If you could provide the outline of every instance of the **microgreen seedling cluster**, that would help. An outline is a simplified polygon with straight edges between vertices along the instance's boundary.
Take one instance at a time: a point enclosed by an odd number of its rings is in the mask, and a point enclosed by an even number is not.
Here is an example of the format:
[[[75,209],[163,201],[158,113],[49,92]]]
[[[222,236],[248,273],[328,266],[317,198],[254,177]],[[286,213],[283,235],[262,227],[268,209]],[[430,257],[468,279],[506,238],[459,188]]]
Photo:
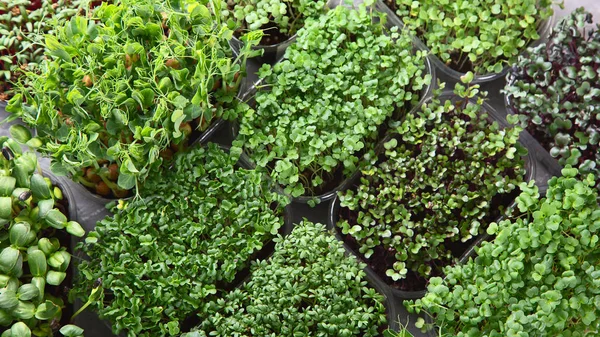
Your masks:
[[[200,316],[202,323],[196,331],[184,336],[189,337],[215,336],[224,337],[243,335],[250,331],[256,336],[278,336],[282,337],[303,336],[380,336],[380,329],[386,322],[383,296],[367,284],[364,266],[353,257],[348,257],[342,244],[320,224],[314,224],[305,220],[296,226],[288,237],[278,238],[274,253],[268,260],[258,261],[252,266],[250,280],[241,287],[206,305]]]
[[[519,1],[507,0],[482,1],[478,0],[453,1],[445,0],[388,0],[387,2],[396,12],[406,27],[418,35],[432,52],[453,69],[462,72],[473,71],[479,74],[498,73],[506,66],[515,61],[517,56],[533,41],[539,39],[538,27],[553,14],[553,0],[523,0]]]
[[[440,266],[451,264],[457,257],[447,245],[453,242],[466,242],[483,233],[488,223],[503,213],[512,201],[510,194],[524,178],[524,162],[520,157],[527,152],[518,142],[520,127],[501,128],[482,107],[484,93],[479,93],[479,85],[467,86],[458,83],[453,95],[440,96],[440,90],[436,90],[432,99],[413,115],[408,115],[396,130],[396,134],[384,143],[384,152],[370,164],[362,169],[360,181],[356,187],[338,193],[341,206],[339,213],[341,218],[337,225],[343,234],[348,235],[357,245],[361,254],[373,264],[380,273],[394,281],[402,280],[413,274],[423,277],[439,274]],[[399,284],[401,288],[410,286]]]
[[[288,203],[286,198],[270,190],[271,184],[259,172],[236,167],[236,160],[213,144],[177,156],[172,169],[150,175],[141,193],[142,198],[117,206],[115,215],[98,223],[96,230],[88,235],[82,249],[91,259],[83,262],[78,267],[82,278],[76,286],[77,292],[84,298],[91,292],[97,279],[103,280],[104,295],[95,305],[101,316],[111,322],[115,332],[125,331],[136,336],[169,336],[179,334],[182,322],[193,315],[209,298],[235,279],[238,273],[249,265],[249,259],[259,252],[278,232],[283,225],[283,207]]]
[[[306,19],[312,17],[317,17],[325,11],[327,2],[326,0],[233,0],[232,10],[233,16],[240,26],[240,34],[244,34],[247,31],[254,31],[262,29],[264,33],[260,45],[273,45],[282,42],[296,34],[297,31],[302,28]]]
[[[17,142],[4,136],[0,140],[1,155],[0,160],[0,326],[4,331],[1,337],[28,337],[32,335],[43,337],[54,337],[60,331],[64,337],[82,337],[83,330],[73,325],[61,326],[62,311],[66,304],[67,295],[63,289],[64,282],[70,272],[71,253],[69,253],[70,235],[80,237],[85,234],[80,224],[67,218],[67,206],[61,189],[39,173],[37,158],[34,152],[23,152]]]
[[[582,180],[575,179],[579,171],[571,167],[563,169],[561,178],[553,177],[549,182],[549,188],[545,198],[540,198],[537,187],[532,184],[521,184],[522,194],[517,198],[518,207],[524,216],[491,224],[487,231],[496,237],[492,242],[485,242],[477,250],[477,256],[463,265],[445,268],[446,279],[433,278],[428,286],[428,295],[408,306],[412,310],[425,310],[434,317],[437,324],[442,328],[443,336],[461,337],[472,336],[598,336],[599,332],[598,300],[600,269],[600,251],[598,247],[600,224],[600,208],[598,204],[594,177],[590,175]]]
[[[12,82],[17,81],[24,71],[31,71],[43,60],[44,56],[43,40],[39,40],[40,34],[51,33],[55,23],[67,20],[75,14],[89,6],[89,2],[85,0],[12,0],[0,2],[0,100],[8,100],[12,95]]]
[[[355,10],[339,6],[317,19],[307,21],[304,29],[300,30],[296,42],[286,50],[285,60],[273,66],[264,65],[258,72],[264,83],[256,94],[256,107],[240,115],[240,132],[233,145],[249,154],[259,168],[268,168],[273,179],[284,187],[286,192],[294,196],[323,194],[357,169],[362,155],[372,149],[385,130],[386,123],[392,118],[399,118],[419,101],[419,92],[429,84],[431,76],[425,73],[425,52],[414,50],[411,37],[394,28],[387,29],[385,16],[364,7]]]
[[[600,138],[600,26],[585,27],[592,23],[592,14],[580,8],[558,22],[547,43],[528,50],[528,54],[520,58],[509,73],[507,86],[504,90],[507,96],[509,105],[518,118],[518,122],[529,130],[561,165],[571,165],[581,170],[583,174],[594,173],[597,177],[600,164],[600,158],[598,154]]]
[[[92,18],[77,16],[57,27],[54,35],[45,35],[45,44],[49,60],[39,65],[39,72],[26,73],[30,88],[14,96],[6,110],[37,130],[37,137],[41,142],[38,150],[52,158],[52,170],[58,174],[70,174],[78,181],[103,196],[124,197],[127,191],[138,187],[149,172],[171,158],[173,152],[185,146],[194,128],[203,131],[217,118],[231,119],[236,117],[238,87],[244,75],[246,57],[251,54],[252,35],[247,36],[247,44],[235,58],[228,43],[233,33],[214,11],[201,4],[191,0],[174,0],[158,3],[152,0],[124,0],[116,4],[103,4],[95,10]]]

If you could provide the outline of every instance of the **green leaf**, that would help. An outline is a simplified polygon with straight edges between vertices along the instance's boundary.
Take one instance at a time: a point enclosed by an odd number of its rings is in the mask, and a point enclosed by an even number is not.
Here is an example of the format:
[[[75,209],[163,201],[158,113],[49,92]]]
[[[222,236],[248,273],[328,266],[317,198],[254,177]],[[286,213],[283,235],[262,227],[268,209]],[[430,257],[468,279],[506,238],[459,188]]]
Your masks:
[[[17,181],[17,185],[18,187],[22,187],[29,188],[30,184],[30,180],[29,179],[31,170],[23,163],[19,163],[13,167],[12,173],[13,177],[15,177]]]
[[[124,173],[139,173],[139,171],[138,170],[130,159],[127,159],[123,162],[122,167],[124,167],[128,170],[125,172],[121,172]]]
[[[471,71],[468,72],[460,77],[461,82],[467,84],[471,83],[473,81],[474,77],[474,76],[473,72],[469,72]]]
[[[46,302],[40,304],[37,308],[36,310],[35,317],[40,320],[49,320],[55,318],[60,311],[60,307],[55,304],[51,301],[44,301]]]
[[[5,274],[10,275],[17,275],[21,272],[22,268],[22,261],[23,263],[22,255],[19,250],[9,246],[4,248],[0,254],[0,271]]]
[[[27,320],[33,317],[34,317],[36,307],[33,303],[27,302],[19,301],[16,307],[13,312],[13,315],[18,319],[23,320]]]
[[[118,185],[121,189],[128,190],[133,189],[136,185],[136,180],[134,175],[127,173],[121,173],[118,178]]]
[[[52,161],[50,168],[53,173],[58,176],[66,176],[69,172],[67,168],[63,163],[55,161]]]
[[[16,179],[13,177],[7,176],[4,176],[0,177],[0,196],[3,197],[9,197],[14,189],[16,185]],[[6,216],[6,212],[2,213],[5,214]]]
[[[21,322],[16,322],[18,323],[13,324],[10,329],[11,337],[31,337],[31,331],[27,325],[25,323]]]
[[[35,285],[31,284],[24,284],[18,288],[17,295],[18,299],[24,301],[28,301],[38,297],[40,293],[39,294],[39,290]]]
[[[194,13],[196,13],[197,11],[198,15],[199,15],[204,18],[211,18],[211,14],[209,10],[206,6],[202,5],[198,5],[194,7]]]
[[[46,275],[47,269],[47,265],[46,256],[43,251],[39,250],[32,252],[28,254],[28,263],[30,270],[31,274],[35,277],[41,277]]]
[[[25,144],[26,143],[30,140],[32,136],[30,130],[24,126],[19,124],[15,124],[10,127],[9,131],[12,138],[21,144]]]
[[[48,257],[47,261],[48,265],[49,265],[58,271],[62,272],[66,271],[70,263],[71,257],[70,253],[64,250],[59,250]]]
[[[497,15],[501,13],[502,9],[500,4],[494,4],[491,8],[491,13],[495,15]]]
[[[0,219],[10,220],[12,218],[11,213],[12,215],[12,198],[10,197],[0,197]]]
[[[492,223],[488,226],[487,233],[490,235],[495,235],[498,231],[498,227],[497,223]]]
[[[11,228],[9,232],[9,237],[11,244],[15,247],[26,247],[28,243],[29,243],[35,239],[36,233],[32,229],[30,223],[20,222],[15,224]]]
[[[45,35],[45,41],[46,47],[51,55],[59,57],[61,59],[66,62],[71,63],[72,59],[70,55],[65,51],[64,46],[60,43],[59,43],[57,38],[51,35]]]
[[[179,119],[180,119],[183,114],[183,110],[187,105],[189,101],[188,99],[181,95],[179,95],[172,101],[173,105],[177,108],[171,116],[171,121],[174,122]]]
[[[67,219],[66,217],[60,210],[56,209],[52,209],[45,215],[44,219],[48,225],[57,229],[64,229],[67,223]]]
[[[561,172],[564,177],[576,177],[578,173],[578,170],[569,166],[567,167],[562,169]]]
[[[22,153],[22,149],[20,145],[14,140],[10,138],[8,138],[4,140],[4,144],[2,146],[3,149],[9,149],[15,155],[21,155]]]
[[[415,327],[416,327],[420,329],[422,329],[424,327],[425,323],[424,319],[421,317],[419,317],[415,323]]]
[[[49,199],[52,197],[50,189],[46,181],[42,175],[35,173],[31,177],[30,186],[33,196],[39,199]]]
[[[396,139],[392,139],[390,140],[384,144],[384,146],[386,150],[390,150],[396,148],[398,143]]]
[[[80,105],[85,102],[85,98],[81,92],[77,89],[72,89],[67,95],[67,100],[71,103],[75,105]]]
[[[57,286],[61,284],[64,280],[66,276],[66,273],[62,272],[52,271],[54,270],[49,270],[46,276],[46,283],[50,285]]]
[[[78,337],[83,336],[84,330],[80,328],[77,326],[70,324],[64,326],[60,328],[60,333],[66,337]]]
[[[49,255],[56,251],[60,248],[60,244],[56,238],[50,239],[43,237],[38,240],[38,246],[41,251],[46,255]]]
[[[178,321],[170,321],[170,322],[166,324],[167,328],[169,332],[169,335],[174,336],[180,334],[179,323]]]
[[[35,137],[33,138],[32,138],[24,144],[27,146],[31,148],[36,149],[42,146],[43,144],[40,138]]]
[[[48,199],[46,200],[40,200],[38,203],[39,213],[39,217],[43,219],[47,217],[47,216],[54,207],[55,203],[53,199]]]
[[[37,300],[37,301],[41,301],[44,298],[45,294],[45,285],[46,287],[45,275],[42,277],[33,277],[31,283],[37,287],[39,291],[39,296]]]
[[[12,323],[13,319],[7,310],[1,309],[0,310],[0,326],[7,326],[11,324]]]
[[[6,310],[9,311],[15,308],[19,304],[19,300],[16,296],[16,292],[14,291],[9,290],[5,289],[0,290],[0,309]]]
[[[66,231],[72,235],[73,235],[77,237],[82,237],[85,235],[85,231],[78,222],[73,221],[69,221],[66,226]]]

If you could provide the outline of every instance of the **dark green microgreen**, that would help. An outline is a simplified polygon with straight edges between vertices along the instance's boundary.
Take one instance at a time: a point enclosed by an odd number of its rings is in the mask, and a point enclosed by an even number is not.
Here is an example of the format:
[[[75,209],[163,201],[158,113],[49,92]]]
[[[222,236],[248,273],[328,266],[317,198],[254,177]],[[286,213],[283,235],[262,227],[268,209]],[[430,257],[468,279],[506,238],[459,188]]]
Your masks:
[[[211,298],[234,280],[239,271],[249,266],[249,259],[262,249],[268,241],[274,238],[284,223],[283,208],[289,201],[286,197],[271,191],[272,183],[259,172],[236,167],[237,159],[221,150],[217,145],[212,143],[207,146],[194,149],[190,152],[177,154],[172,168],[149,174],[146,185],[140,190],[140,199],[127,202],[122,201],[114,208],[115,216],[101,220],[80,247],[91,259],[78,265],[80,277],[75,286],[75,294],[85,300],[90,296],[89,301],[102,317],[110,321],[115,333],[124,332],[130,335],[151,337],[160,336],[178,336],[181,323],[195,313]]]
[[[350,236],[369,263],[375,263],[380,274],[389,281],[401,281],[396,285],[403,289],[406,277],[428,277],[432,274],[439,274],[441,266],[453,263],[457,258],[447,246],[453,242],[466,242],[484,233],[486,225],[505,212],[512,199],[511,194],[524,179],[524,161],[520,158],[527,152],[518,142],[520,127],[501,128],[482,107],[486,93],[479,93],[479,85],[457,84],[454,93],[444,98],[441,94],[442,83],[431,98],[414,114],[407,115],[384,146],[382,153],[378,156],[373,155],[370,163],[360,170],[362,174],[357,186],[338,193],[341,207],[338,226],[342,233]],[[463,78],[466,83],[472,78],[472,74]],[[390,261],[383,264],[380,260]]]
[[[339,241],[320,224],[314,224],[305,220],[294,228],[293,232],[285,238],[279,237],[273,254],[267,260],[257,261],[252,265],[250,280],[241,287],[203,306],[199,316],[203,323],[191,333],[182,335],[188,337],[212,336],[223,337],[247,335],[248,331],[252,331],[252,336],[276,336],[280,337],[307,336],[380,336],[379,328],[386,324],[385,308],[383,303],[384,297],[367,284],[364,266],[353,257],[346,256],[343,244]]]

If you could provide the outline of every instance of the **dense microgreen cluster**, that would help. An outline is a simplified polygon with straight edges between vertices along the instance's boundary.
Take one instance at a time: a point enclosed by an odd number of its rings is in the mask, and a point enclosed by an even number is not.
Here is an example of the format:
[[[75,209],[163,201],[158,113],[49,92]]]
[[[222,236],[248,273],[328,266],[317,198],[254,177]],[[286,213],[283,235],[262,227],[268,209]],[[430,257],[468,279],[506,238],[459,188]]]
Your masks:
[[[552,0],[469,0],[465,1],[431,0],[420,1],[406,0],[387,0],[410,31],[415,31],[432,52],[453,69],[462,72],[472,71],[483,74],[501,72],[506,65],[515,61],[520,52],[524,50],[529,43],[540,38],[537,30],[539,25],[553,14]]]
[[[126,203],[121,201],[113,218],[107,218],[97,224],[96,231],[90,233],[81,249],[92,259],[79,264],[81,280],[75,289],[84,297],[93,289],[95,280],[101,278],[105,294],[96,305],[101,317],[111,321],[115,332],[125,331],[131,336],[174,336],[179,334],[180,324],[202,306],[207,298],[235,279],[238,272],[249,265],[249,259],[262,249],[265,243],[276,235],[283,224],[282,211],[288,199],[270,190],[270,183],[259,172],[235,167],[236,160],[213,144],[177,156],[171,169],[151,174],[144,188],[140,191],[142,198]]]
[[[38,168],[37,157],[33,152],[23,152],[16,141],[4,136],[0,138],[0,146],[2,153],[0,157],[0,326],[4,331],[1,337],[29,337],[33,335],[41,337],[53,337],[60,330],[65,337],[78,337],[83,335],[83,329],[70,325],[61,328],[60,323],[66,297],[61,287],[67,275],[72,255],[66,250],[70,243],[70,235],[83,236],[85,232],[78,223],[67,219],[65,203],[60,188],[54,186],[50,180],[37,172]]]
[[[580,169],[584,174],[591,173],[598,175],[600,161],[598,145],[600,141],[600,117],[597,113],[600,109],[600,26],[584,27],[592,22],[592,14],[580,8],[558,22],[548,42],[537,47],[529,49],[526,56],[520,57],[508,76],[509,83],[504,90],[509,100],[510,105],[522,125],[529,130],[561,165],[571,165]]]
[[[488,221],[501,214],[511,201],[509,195],[523,179],[525,169],[521,156],[527,152],[518,142],[520,127],[501,128],[496,121],[490,123],[488,114],[482,107],[484,93],[479,94],[478,85],[467,87],[457,83],[454,93],[440,97],[440,89],[436,90],[432,99],[414,114],[409,114],[396,130],[397,134],[384,143],[384,151],[377,161],[364,167],[357,187],[339,193],[341,218],[337,225],[344,234],[349,234],[358,245],[360,253],[372,261],[395,261],[385,266],[383,272],[394,281],[406,278],[409,272],[416,272],[421,276],[428,276],[438,271],[440,265],[450,264],[456,257],[446,246],[447,242],[467,241],[483,233]]]
[[[222,336],[277,336],[281,337],[302,336],[380,336],[379,330],[386,322],[383,298],[375,289],[368,287],[363,269],[364,265],[351,256],[346,256],[344,247],[333,235],[325,230],[325,226],[311,223],[305,220],[295,227],[293,231],[288,237],[278,238],[274,253],[268,260],[258,261],[251,267],[251,279],[241,287],[206,305],[200,316],[203,322],[196,330],[183,336],[189,337]]]
[[[425,73],[425,52],[413,50],[411,38],[395,28],[386,29],[386,16],[363,7],[352,9],[339,6],[317,19],[306,21],[305,28],[299,31],[296,43],[287,49],[285,59],[274,66],[263,65],[259,73],[267,89],[256,92],[256,109],[249,109],[240,116],[240,132],[234,144],[248,152],[259,168],[267,168],[276,182],[285,187],[285,191],[296,197],[305,194],[319,194],[330,189],[335,177],[346,176],[357,169],[361,155],[370,149],[382,133],[382,127],[390,117],[400,115],[419,100],[419,91],[429,84],[431,76]]]
[[[326,7],[327,0],[233,0],[233,5],[232,10],[234,18],[241,23],[242,29],[247,29],[251,31],[263,29],[265,34],[261,43],[263,45],[271,45],[279,42],[294,35],[304,25],[304,21],[308,18],[317,16],[323,13]]]
[[[521,184],[522,192],[518,199],[518,206],[524,216],[490,225],[487,232],[496,236],[493,242],[485,242],[477,251],[477,257],[464,264],[445,269],[446,279],[433,278],[428,287],[428,294],[409,308],[428,311],[440,326],[444,336],[463,337],[519,336],[523,337],[544,336],[599,336],[600,252],[598,246],[600,226],[600,208],[598,204],[594,178],[590,175],[582,181],[574,178],[578,173],[576,169],[568,167],[562,170],[563,176],[551,178],[545,198],[540,199],[537,188],[532,184]]]
[[[249,37],[239,56],[233,57],[228,42],[233,33],[224,22],[205,5],[192,0],[171,0],[166,2],[155,0],[123,0],[113,5],[103,4],[95,10],[93,18],[77,16],[56,28],[55,35],[45,35],[48,60],[39,66],[40,73],[26,73],[32,89],[14,96],[6,110],[36,129],[43,144],[38,149],[51,157],[53,171],[62,174],[70,173],[77,180],[102,195],[123,196],[124,192],[137,186],[150,171],[172,156],[172,151],[184,146],[194,128],[203,130],[217,117],[232,118],[236,116],[236,97],[251,44],[257,42]],[[218,13],[219,1],[209,3]],[[112,163],[117,165],[113,168],[108,167]]]
[[[39,41],[40,34],[52,32],[53,23],[66,20],[88,4],[86,1],[76,0],[11,0],[0,2],[0,100],[8,99],[11,95],[11,81],[16,81],[23,70],[31,70],[43,60],[44,54],[43,41]]]

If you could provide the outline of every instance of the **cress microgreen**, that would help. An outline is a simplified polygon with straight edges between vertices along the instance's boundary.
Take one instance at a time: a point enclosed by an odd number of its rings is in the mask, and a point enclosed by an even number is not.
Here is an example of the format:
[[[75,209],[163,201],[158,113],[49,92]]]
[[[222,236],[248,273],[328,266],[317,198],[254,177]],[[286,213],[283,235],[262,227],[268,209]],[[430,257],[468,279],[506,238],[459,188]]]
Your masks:
[[[236,167],[236,159],[224,152],[215,143],[176,155],[172,168],[149,174],[147,182],[140,192],[140,199],[122,203],[120,207],[115,208],[116,214],[99,222],[95,231],[90,233],[80,248],[91,258],[78,266],[80,277],[74,291],[84,299],[95,289],[97,280],[101,278],[103,290],[98,302],[91,305],[96,308],[101,316],[111,322],[115,333],[123,331],[129,335],[153,337],[179,335],[181,322],[193,315],[208,299],[234,280],[239,271],[249,266],[249,259],[259,252],[268,241],[274,238],[284,223],[282,212],[289,200],[281,195],[270,191],[272,183],[260,172]]]
[[[81,238],[85,232],[78,223],[67,218],[67,205],[60,188],[52,184],[49,178],[42,176],[38,171],[37,156],[32,152],[23,152],[17,142],[4,136],[0,140],[1,153],[0,158],[0,327],[4,330],[1,337],[24,337],[28,336],[49,337],[57,336],[60,325],[61,317],[67,295],[62,286],[69,270],[71,255],[67,250],[70,245],[70,234]],[[78,337],[83,334],[71,335],[63,333],[64,336]]]
[[[467,86],[457,84],[453,94],[440,95],[444,86],[441,82],[432,98],[415,113],[410,115],[395,129],[396,133],[385,142],[383,152],[362,169],[360,180],[355,187],[338,193],[340,201],[340,220],[336,223],[343,234],[348,235],[369,263],[377,266],[376,271],[389,282],[401,281],[397,286],[404,290],[418,290],[413,280],[438,274],[442,266],[453,263],[457,257],[447,245],[454,242],[465,242],[483,233],[488,223],[504,212],[512,200],[510,194],[523,179],[525,171],[522,156],[527,152],[518,142],[520,127],[501,128],[496,121],[491,121],[487,111],[482,106],[485,93],[479,92],[479,85]],[[472,78],[470,73],[465,82]]]
[[[287,49],[284,60],[272,66],[265,65],[258,71],[264,83],[255,95],[256,106],[240,115],[240,130],[234,145],[248,153],[259,168],[269,169],[272,178],[293,196],[321,194],[330,190],[357,169],[361,156],[374,146],[385,130],[385,124],[392,119],[398,118],[419,101],[419,92],[429,84],[431,76],[425,73],[425,52],[414,50],[411,37],[395,28],[387,29],[385,15],[362,6],[355,9],[339,6],[318,18],[307,20],[304,28],[299,31],[296,42]]]
[[[251,331],[253,336],[276,336],[281,337],[304,336],[362,336],[380,336],[379,329],[386,324],[384,297],[374,289],[368,286],[363,264],[358,262],[354,256],[347,256],[342,243],[338,240],[320,224],[314,224],[305,220],[296,226],[288,237],[278,237],[274,253],[269,259],[253,263],[249,281],[239,288],[206,305],[199,316],[203,323],[194,331],[183,336],[187,337],[216,336],[220,337],[241,336]]]
[[[327,0],[233,0],[231,11],[240,28],[236,34],[243,35],[246,30],[253,31],[263,29],[264,35],[260,43],[262,45],[273,45],[284,41],[294,35],[304,25],[304,21],[308,18],[318,16],[325,12]]]
[[[193,129],[204,130],[217,118],[234,119],[236,114],[238,87],[245,71],[245,59],[253,53],[249,48],[259,40],[248,40],[240,55],[234,57],[228,43],[233,33],[221,19],[219,11],[222,2],[210,0],[206,5],[190,0],[170,0],[165,2],[156,0],[123,0],[110,5],[105,3],[95,10],[92,18],[77,15],[69,21],[61,22],[54,34],[44,36],[48,59],[38,67],[39,72],[26,72],[26,79],[31,86],[12,98],[6,110],[36,129],[38,138],[42,143],[38,150],[52,158],[52,170],[58,174],[71,174],[74,179],[104,196],[124,197],[130,189],[137,188],[149,172],[171,158],[173,152],[185,146]]]
[[[434,317],[436,323],[442,327],[442,336],[452,337],[533,336],[598,336],[600,323],[599,306],[600,251],[598,247],[600,224],[600,208],[598,204],[594,178],[591,174],[582,180],[577,179],[578,171],[574,168],[568,167],[562,170],[562,176],[550,179],[546,198],[540,198],[537,187],[533,183],[521,184],[522,192],[518,199],[519,208],[523,215],[515,219],[506,219],[487,231],[496,236],[492,242],[484,242],[476,251],[476,257],[464,264],[445,268],[446,278],[432,278],[425,297],[413,303],[406,303],[411,311],[426,311]]]
[[[436,56],[453,69],[462,72],[473,71],[480,74],[500,73],[506,65],[512,63],[531,41],[539,39],[538,26],[553,14],[553,0],[466,0],[460,1],[438,0],[386,0],[407,28],[417,34]]]
[[[581,170],[582,174],[593,173],[598,176],[600,164],[599,150],[600,132],[598,128],[600,104],[600,26],[585,27],[593,22],[591,13],[579,8],[558,22],[549,38],[548,42],[537,47],[528,49],[527,54],[519,59],[509,73],[507,85],[504,90],[507,96],[509,104],[519,121],[550,153],[562,165],[571,165]]]

